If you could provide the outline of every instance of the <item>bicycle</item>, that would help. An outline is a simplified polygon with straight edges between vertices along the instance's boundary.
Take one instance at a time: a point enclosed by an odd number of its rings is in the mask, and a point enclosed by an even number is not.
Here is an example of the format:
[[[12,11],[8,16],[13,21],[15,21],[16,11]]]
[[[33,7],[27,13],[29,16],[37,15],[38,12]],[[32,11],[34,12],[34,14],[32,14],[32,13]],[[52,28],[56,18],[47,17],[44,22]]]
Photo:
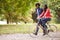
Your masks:
[[[49,37],[52,37],[53,33],[53,32],[57,32],[57,26],[55,25],[49,24],[49,20],[46,24],[48,28],[49,29],[47,29],[49,33],[48,34]],[[32,34],[36,31],[35,30],[36,26],[31,33],[29,33],[30,36],[35,38],[42,34],[43,33],[39,34],[41,32],[38,32],[38,35],[36,35]],[[42,26],[40,25],[41,30],[42,28]],[[32,28],[31,27],[31,29],[32,29]]]

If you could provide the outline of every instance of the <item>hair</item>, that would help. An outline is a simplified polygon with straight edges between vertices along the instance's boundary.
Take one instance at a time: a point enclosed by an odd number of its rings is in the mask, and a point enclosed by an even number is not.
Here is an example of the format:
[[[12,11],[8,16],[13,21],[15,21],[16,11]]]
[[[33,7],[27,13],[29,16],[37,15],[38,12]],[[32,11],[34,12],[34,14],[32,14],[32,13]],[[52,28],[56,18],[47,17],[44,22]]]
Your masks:
[[[48,7],[46,3],[44,6],[44,10],[46,13],[46,10]]]
[[[40,3],[36,3],[35,6],[38,6],[36,5],[40,6]]]

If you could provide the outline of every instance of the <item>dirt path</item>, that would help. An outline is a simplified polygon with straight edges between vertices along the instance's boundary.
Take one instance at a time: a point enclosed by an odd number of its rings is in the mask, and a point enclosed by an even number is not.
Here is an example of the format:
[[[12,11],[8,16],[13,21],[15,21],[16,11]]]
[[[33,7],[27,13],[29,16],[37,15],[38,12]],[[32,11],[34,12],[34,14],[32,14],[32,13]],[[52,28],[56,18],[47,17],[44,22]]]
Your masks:
[[[0,40],[60,40],[60,32],[56,32],[58,33],[52,33],[51,37],[47,35],[46,36],[42,36],[42,33],[39,33],[37,37],[32,37],[28,34],[22,34],[18,33],[14,34],[9,34],[5,35],[7,34],[3,35],[0,35]]]

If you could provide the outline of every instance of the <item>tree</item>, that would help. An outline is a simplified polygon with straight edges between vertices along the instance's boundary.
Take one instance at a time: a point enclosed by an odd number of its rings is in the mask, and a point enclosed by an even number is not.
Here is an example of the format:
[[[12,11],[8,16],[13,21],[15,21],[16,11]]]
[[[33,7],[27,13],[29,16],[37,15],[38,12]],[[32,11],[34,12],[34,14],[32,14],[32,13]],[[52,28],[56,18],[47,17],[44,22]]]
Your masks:
[[[22,20],[20,19],[27,20],[23,18],[28,18],[26,16],[30,15],[26,13],[28,9],[29,10],[32,3],[33,5],[36,0],[31,0],[33,1],[29,0],[0,0],[0,4],[1,2],[0,7],[0,12],[1,14],[0,15],[5,15],[3,17],[7,20],[7,24],[17,21],[15,22],[18,22],[18,20]]]
[[[57,21],[54,21],[60,23],[60,0],[49,0],[48,3],[48,4],[51,9],[52,10],[56,13],[54,13],[56,19],[55,20]]]

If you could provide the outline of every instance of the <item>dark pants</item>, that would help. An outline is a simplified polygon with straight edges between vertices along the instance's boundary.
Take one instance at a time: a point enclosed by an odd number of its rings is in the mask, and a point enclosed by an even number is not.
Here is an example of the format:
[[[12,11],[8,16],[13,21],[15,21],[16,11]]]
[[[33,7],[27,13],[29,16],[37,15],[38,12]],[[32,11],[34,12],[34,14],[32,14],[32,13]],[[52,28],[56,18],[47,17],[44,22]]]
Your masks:
[[[39,30],[39,27],[38,27],[41,23],[41,25],[43,28],[43,33],[46,34],[47,32],[47,24],[46,26],[47,21],[50,21],[52,19],[50,18],[43,18],[39,20],[37,24],[36,32],[35,33],[37,34]]]
[[[47,27],[46,23],[48,23],[46,22],[51,20],[51,18],[43,18],[41,19],[42,21],[41,20],[42,24],[41,24],[43,28],[43,33],[46,34],[48,33]]]
[[[36,30],[35,34],[37,34],[39,30],[39,29],[38,25],[39,27],[42,22],[41,19],[38,19],[38,22],[36,26]]]

